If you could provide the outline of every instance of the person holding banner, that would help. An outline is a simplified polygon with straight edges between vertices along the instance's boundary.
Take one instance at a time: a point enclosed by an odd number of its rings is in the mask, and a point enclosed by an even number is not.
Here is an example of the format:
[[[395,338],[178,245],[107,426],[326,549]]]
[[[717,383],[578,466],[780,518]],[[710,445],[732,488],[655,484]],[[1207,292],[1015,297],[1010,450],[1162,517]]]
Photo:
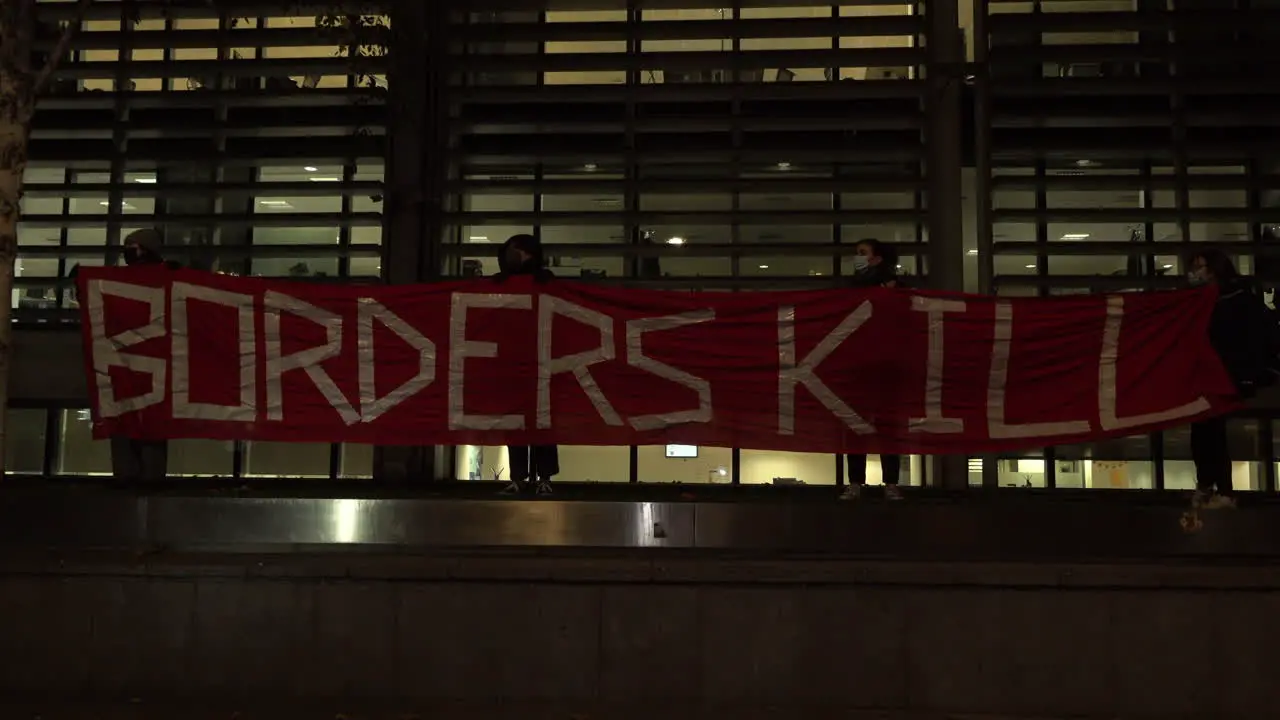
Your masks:
[[[167,441],[146,441],[116,436],[111,438],[112,477],[119,482],[162,482],[167,475]],[[180,266],[176,263],[164,260],[162,253],[164,239],[156,229],[141,229],[131,233],[122,240],[124,263],[129,266],[164,265],[172,269]]]
[[[1243,399],[1250,399],[1261,388],[1276,384],[1277,327],[1275,319],[1260,297],[1252,289],[1248,280],[1240,275],[1229,257],[1218,249],[1207,249],[1195,253],[1188,260],[1188,281],[1192,286],[1217,285],[1218,296],[1209,326],[1210,342]],[[1208,509],[1235,507],[1226,417],[1220,415],[1191,424],[1190,448],[1197,478],[1197,488],[1192,502],[1193,508]]]
[[[503,490],[503,494],[517,494],[529,492],[539,495],[548,495],[552,493],[551,479],[559,473],[558,448],[554,445],[537,445],[533,446],[508,446],[511,483]],[[554,278],[554,274],[545,267],[545,258],[539,238],[528,234],[518,234],[509,238],[501,247],[499,253],[499,272],[493,280],[499,283],[512,276],[522,275],[533,276],[536,282],[545,283]]]
[[[898,275],[898,256],[896,250],[877,239],[869,238],[856,243],[853,261],[855,270],[850,287],[859,288],[882,287],[893,288],[904,287]],[[848,483],[839,499],[851,501],[859,499],[867,478],[867,455],[850,453],[847,457]],[[880,459],[885,496],[890,500],[902,500],[899,484],[902,456],[882,453]]]

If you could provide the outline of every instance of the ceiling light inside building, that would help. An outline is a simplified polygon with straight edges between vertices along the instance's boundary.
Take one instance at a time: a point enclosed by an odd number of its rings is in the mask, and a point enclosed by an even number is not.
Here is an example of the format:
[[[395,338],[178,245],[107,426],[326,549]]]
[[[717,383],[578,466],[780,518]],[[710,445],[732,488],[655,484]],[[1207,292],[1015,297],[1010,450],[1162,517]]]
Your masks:
[[[1030,269],[1036,269],[1038,265],[1033,264],[1029,264],[1025,266],[1025,268]]]
[[[792,165],[790,162],[778,162],[777,166],[779,170],[787,170],[791,169]]]
[[[769,269],[769,265],[765,265],[761,264],[763,265],[759,265],[759,269],[765,270]]]
[[[155,184],[158,180],[154,177],[139,177],[135,178],[135,182],[143,184]]]
[[[124,210],[132,210],[137,209],[129,203],[125,202],[120,207]],[[105,207],[109,207],[110,203],[107,201],[102,201],[98,204]]]
[[[978,255],[978,251],[975,249],[971,249],[967,251],[967,255],[974,256]]]
[[[307,166],[303,168],[307,172],[317,172],[318,168],[314,166]]]
[[[592,172],[598,169],[598,165],[594,163],[588,163],[584,165],[584,169],[589,172]]]
[[[1085,159],[1081,159],[1076,162],[1077,167],[1089,167],[1094,164],[1091,160]]]
[[[677,246],[685,244],[685,239],[677,236],[678,237],[672,237],[667,240],[667,244]]]
[[[260,200],[258,204],[268,207],[276,207],[287,208],[292,206],[287,200],[267,199],[265,200]]]
[[[488,242],[489,238],[486,236],[470,236],[469,239],[472,242]]]
[[[1089,238],[1091,234],[1085,233],[1067,233],[1062,236],[1061,240],[1083,240]]]
[[[337,182],[341,178],[329,176],[318,176],[309,178],[311,181],[318,182]]]
[[[1166,265],[1162,265],[1162,269],[1169,270],[1173,268],[1173,264],[1164,264]]]

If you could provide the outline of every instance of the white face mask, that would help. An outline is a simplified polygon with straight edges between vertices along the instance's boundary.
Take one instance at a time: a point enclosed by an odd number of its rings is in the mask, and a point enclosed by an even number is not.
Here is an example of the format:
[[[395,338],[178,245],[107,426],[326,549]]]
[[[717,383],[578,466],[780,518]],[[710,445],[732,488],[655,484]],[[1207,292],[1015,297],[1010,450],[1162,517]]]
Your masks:
[[[856,272],[865,272],[870,266],[870,262],[868,256],[858,255],[853,256],[853,265]]]

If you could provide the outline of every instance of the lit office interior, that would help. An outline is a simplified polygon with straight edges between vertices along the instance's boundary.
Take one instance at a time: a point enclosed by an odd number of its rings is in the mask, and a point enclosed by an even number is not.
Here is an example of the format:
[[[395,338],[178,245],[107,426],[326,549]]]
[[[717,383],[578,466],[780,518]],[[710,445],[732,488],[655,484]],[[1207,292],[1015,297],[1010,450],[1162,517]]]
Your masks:
[[[76,321],[77,304],[69,274],[77,266],[118,264],[120,240],[137,228],[164,227],[167,257],[190,267],[243,275],[317,281],[380,282],[386,121],[382,109],[386,82],[377,57],[364,58],[357,76],[348,55],[311,17],[164,17],[152,6],[137,23],[121,22],[119,4],[93,4],[38,113],[25,182],[13,305],[18,327],[49,328]],[[373,471],[371,446],[175,441],[170,454],[170,473],[179,476],[305,477],[369,477]],[[96,476],[111,472],[108,443],[92,441],[88,410],[71,407],[23,407],[11,407],[6,468],[16,474]],[[50,4],[39,9],[49,23],[71,9]]]
[[[1258,45],[1247,15],[1233,12],[1231,4],[1102,2],[1013,3],[994,0],[975,3],[975,31],[985,36],[972,58],[989,71],[975,81],[975,248],[974,288],[1003,295],[1052,295],[1153,290],[1178,286],[1186,270],[1184,260],[1200,242],[1227,250],[1242,272],[1274,283],[1280,177],[1267,141],[1271,92],[1252,80],[1263,65],[1242,58],[1232,62],[1194,48]],[[1194,479],[1186,427],[1161,433],[1080,447],[1062,447],[1000,460],[1000,485],[1191,489]],[[1275,489],[1272,410],[1254,410],[1229,425],[1234,485],[1241,489]],[[1198,23],[1177,15],[1178,10],[1195,11]]]
[[[712,291],[837,287],[848,280],[852,244],[871,236],[900,248],[902,272],[927,284],[929,151],[923,132],[928,19],[911,4],[857,2],[822,6],[453,13],[449,62],[466,71],[450,73],[449,196],[438,270],[446,278],[494,273],[498,243],[517,232],[539,235],[557,275],[591,282]],[[45,112],[100,124],[94,140],[67,142],[86,133],[42,130],[33,148],[16,300],[22,322],[45,322],[74,307],[65,276],[74,264],[116,262],[109,248],[127,231],[163,220],[178,260],[211,269],[265,276],[368,282],[381,279],[385,127],[378,103],[350,101],[362,91],[339,47],[322,43],[310,18],[148,19],[132,31],[97,15],[87,24],[88,48],[118,47],[114,34],[130,34],[132,51],[82,49],[71,59]],[[1195,114],[1183,113],[1189,133],[1171,138],[1168,84],[1124,85],[1169,66],[1134,59],[1153,39],[1130,27],[1131,2],[962,3],[960,24],[971,59],[990,62],[990,76],[964,79],[979,123],[957,118],[968,130],[958,255],[969,291],[1025,295],[1147,290],[1175,285],[1191,242],[1228,244],[1245,272],[1262,272],[1276,179],[1254,153],[1222,151]],[[565,447],[561,480],[592,482],[777,483],[833,484],[843,475],[834,456],[700,447],[671,457],[667,447]],[[970,478],[1011,486],[1109,488],[1191,487],[1190,457],[1185,430],[970,463]],[[369,477],[374,459],[370,447],[182,441],[170,471],[179,475]],[[14,472],[89,475],[108,472],[106,450],[88,440],[89,426],[80,408],[22,407],[8,442]],[[1232,423],[1238,488],[1274,488],[1271,419],[1262,412]],[[457,479],[506,477],[505,448],[462,447],[445,453]],[[212,33],[220,27],[225,47],[196,49],[172,33]],[[180,111],[237,121],[215,138]],[[903,482],[923,483],[928,463],[918,456],[905,463]],[[115,123],[119,88],[133,112],[130,124]],[[1052,99],[1064,82],[1091,88],[1064,101]],[[209,87],[232,88],[221,103],[197,99]],[[254,89],[287,88],[280,101]],[[873,455],[867,474],[876,483],[880,468]]]

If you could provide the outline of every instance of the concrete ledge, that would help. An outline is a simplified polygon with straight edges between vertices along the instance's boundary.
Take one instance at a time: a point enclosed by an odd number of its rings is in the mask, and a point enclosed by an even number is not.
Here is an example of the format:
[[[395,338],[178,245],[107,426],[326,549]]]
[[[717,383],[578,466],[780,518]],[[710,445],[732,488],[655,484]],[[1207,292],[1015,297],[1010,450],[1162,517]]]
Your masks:
[[[717,720],[725,718],[736,720],[1130,720],[1185,720],[1184,716],[1156,716],[1004,715],[904,712],[856,709],[824,706],[796,708],[763,708],[753,705],[664,706],[536,703],[494,703],[405,705],[357,701],[314,704],[302,703],[260,706],[229,705],[217,707],[187,702],[155,702],[140,700],[126,703],[82,705],[52,702],[0,703],[0,715],[8,720]],[[1211,716],[1196,720],[1214,720]]]
[[[255,554],[327,551],[339,554],[368,551],[426,553],[501,548],[508,552],[586,550],[742,553],[763,557],[848,557],[951,561],[1159,561],[1172,558],[1215,560],[1280,558],[1280,505],[1249,498],[1241,510],[1207,517],[1204,531],[1190,536],[1179,530],[1180,505],[1148,504],[1095,493],[1090,501],[1065,501],[1049,497],[1020,497],[994,501],[915,496],[902,503],[836,503],[829,492],[807,502],[596,501],[391,498],[372,499],[141,495],[45,490],[0,493],[0,548],[130,548]]]
[[[623,554],[587,554],[568,551],[412,554],[388,553],[243,554],[47,550],[0,552],[0,577],[97,577],[176,580],[227,579],[254,581],[519,583],[625,585],[832,586],[949,588],[982,587],[1036,590],[1119,590],[1148,591],[1201,589],[1263,592],[1280,591],[1280,566],[1257,563],[1192,562],[1136,563],[998,562],[947,562],[798,558],[756,559],[726,554],[700,553],[674,556],[669,551]]]

